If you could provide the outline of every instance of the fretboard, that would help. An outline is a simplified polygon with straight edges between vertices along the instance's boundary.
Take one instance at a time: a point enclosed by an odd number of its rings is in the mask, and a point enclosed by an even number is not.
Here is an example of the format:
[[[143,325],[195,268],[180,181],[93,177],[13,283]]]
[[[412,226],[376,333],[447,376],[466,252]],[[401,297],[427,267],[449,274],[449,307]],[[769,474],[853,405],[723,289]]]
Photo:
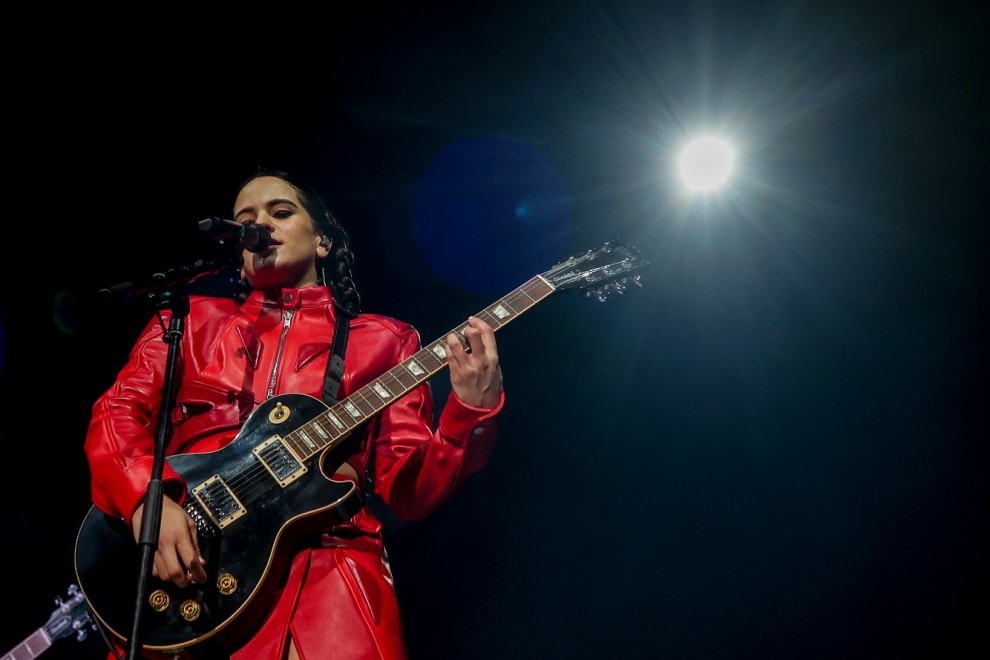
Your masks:
[[[38,657],[52,645],[52,640],[43,628],[41,628],[0,658],[0,660],[30,660]]]
[[[447,367],[446,338],[452,332],[462,337],[467,325],[466,321],[422,348],[414,354],[286,436],[284,440],[304,460],[346,438],[353,430]],[[475,315],[486,322],[497,331],[553,293],[556,289],[539,274]]]

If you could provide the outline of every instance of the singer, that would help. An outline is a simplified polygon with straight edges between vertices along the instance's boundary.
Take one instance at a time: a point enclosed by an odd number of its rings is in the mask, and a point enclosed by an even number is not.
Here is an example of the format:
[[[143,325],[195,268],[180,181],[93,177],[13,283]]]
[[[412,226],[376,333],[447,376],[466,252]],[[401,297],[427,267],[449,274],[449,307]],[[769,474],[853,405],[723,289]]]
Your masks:
[[[172,419],[158,546],[154,555],[155,611],[143,622],[148,638],[155,638],[162,617],[175,615],[178,642],[142,648],[142,657],[197,658],[201,643],[210,645],[210,656],[239,660],[402,659],[408,657],[400,614],[378,519],[365,498],[375,495],[402,521],[419,521],[441,506],[490,457],[504,400],[499,357],[492,326],[471,316],[461,336],[450,334],[442,344],[448,362],[451,393],[434,425],[434,403],[428,383],[415,384],[400,398],[404,378],[374,388],[386,406],[378,415],[362,419],[362,410],[350,408],[353,420],[323,412],[400,364],[413,375],[420,367],[409,359],[421,349],[419,334],[411,325],[384,315],[363,312],[352,272],[355,260],[348,235],[314,190],[279,170],[254,173],[238,188],[230,222],[244,261],[233,297],[191,296],[177,372],[179,382],[174,410],[160,411],[167,347],[159,317],[149,320],[113,384],[95,402],[85,442],[94,508],[120,521],[127,544],[139,538],[151,472],[155,430],[164,414]],[[291,485],[325,477],[299,468],[299,458],[330,442],[348,424],[353,429],[339,453],[328,453],[322,468],[335,486],[330,490],[290,490]],[[250,602],[252,613],[215,621],[226,599],[240,597],[254,582],[265,585]],[[132,576],[122,561],[118,579],[102,581],[91,590],[119,587],[124,612],[131,606]],[[242,534],[237,564],[216,553],[218,535]],[[205,473],[225,475],[196,493],[188,492],[190,464]],[[306,520],[304,533],[270,529],[272,519]],[[224,452],[257,437],[245,457]],[[304,403],[318,411],[299,420]],[[115,651],[122,654],[127,641],[117,638]],[[95,616],[105,622],[111,615],[96,608]],[[250,458],[256,469],[240,469]],[[304,494],[282,499],[281,492]]]

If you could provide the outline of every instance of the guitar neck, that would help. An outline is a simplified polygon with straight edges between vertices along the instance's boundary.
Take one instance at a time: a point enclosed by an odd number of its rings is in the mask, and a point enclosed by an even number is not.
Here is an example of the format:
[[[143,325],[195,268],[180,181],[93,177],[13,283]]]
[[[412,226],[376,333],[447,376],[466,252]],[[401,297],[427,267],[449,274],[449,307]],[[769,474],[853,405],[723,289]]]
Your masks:
[[[14,648],[0,658],[0,660],[30,660],[38,657],[52,645],[53,641],[47,633],[44,628],[40,628]]]
[[[422,348],[413,355],[331,407],[325,412],[286,436],[285,440],[302,458],[307,459],[344,439],[357,427],[447,367],[446,338],[451,332],[463,336],[467,321]],[[552,294],[557,289],[541,275],[537,275],[475,315],[497,331]]]
[[[73,635],[80,641],[87,637],[89,627],[93,625],[86,602],[78,586],[73,584],[68,587],[66,599],[56,598],[57,606],[50,616],[46,624],[37,630],[22,642],[0,658],[0,660],[27,660],[36,658],[53,645],[54,641]]]

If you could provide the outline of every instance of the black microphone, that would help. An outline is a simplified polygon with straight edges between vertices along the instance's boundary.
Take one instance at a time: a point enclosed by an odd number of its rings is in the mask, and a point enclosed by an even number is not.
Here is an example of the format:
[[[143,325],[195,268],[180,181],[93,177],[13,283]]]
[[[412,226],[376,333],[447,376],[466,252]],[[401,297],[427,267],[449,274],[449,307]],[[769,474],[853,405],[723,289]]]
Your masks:
[[[200,230],[213,236],[222,242],[232,244],[238,249],[244,249],[256,253],[262,252],[271,245],[271,234],[267,229],[253,222],[238,223],[216,217],[210,217],[198,222]]]

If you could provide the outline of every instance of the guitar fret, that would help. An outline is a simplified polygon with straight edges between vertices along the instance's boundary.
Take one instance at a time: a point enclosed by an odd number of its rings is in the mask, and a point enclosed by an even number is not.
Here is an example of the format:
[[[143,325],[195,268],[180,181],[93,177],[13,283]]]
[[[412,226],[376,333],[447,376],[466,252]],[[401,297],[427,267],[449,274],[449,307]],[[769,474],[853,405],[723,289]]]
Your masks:
[[[515,316],[515,312],[507,302],[503,300],[500,304],[491,307],[478,314],[478,316],[490,324],[494,330],[498,330]]]
[[[366,416],[370,416],[379,410],[384,407],[382,399],[377,394],[371,385],[362,388],[356,393],[360,400],[355,402],[359,407],[363,405],[362,410]]]
[[[535,298],[526,291],[521,291],[522,298],[519,300],[524,304],[525,304],[527,309],[537,302],[538,298]]]
[[[338,431],[342,431],[346,430],[346,425],[338,416],[334,415],[332,411],[328,411],[325,415],[331,423]]]
[[[529,308],[534,302],[531,297],[524,293],[520,293],[519,295],[510,296],[505,300],[511,300],[516,307],[523,311]]]
[[[373,389],[378,396],[383,400],[383,402],[393,397],[392,392],[382,383],[382,379],[380,377],[373,385]]]
[[[512,316],[515,315],[515,311],[509,303],[505,299],[500,303],[490,308],[490,314],[494,315],[499,321]]]
[[[355,403],[362,411],[368,418],[380,409],[384,407],[384,402],[380,396],[379,397],[370,384],[354,393]]]
[[[345,410],[350,414],[353,419],[358,420],[365,416],[363,411],[353,401],[347,401],[344,405]]]
[[[421,377],[427,374],[426,370],[420,363],[416,361],[415,357],[412,357],[401,365],[405,370],[418,380]]]
[[[307,456],[309,452],[302,451],[302,448],[299,443],[298,436],[300,430],[298,430],[283,437],[283,441],[297,456]]]
[[[341,426],[348,430],[354,428],[361,416],[361,411],[355,408],[353,403],[350,403],[350,396],[341,403],[333,407],[336,412],[337,419],[341,422]],[[352,414],[351,410],[355,411]]]
[[[44,630],[39,629],[4,656],[2,660],[17,660],[21,658],[37,658],[44,651],[52,645],[52,640],[47,636]],[[26,655],[21,655],[22,650]],[[58,610],[54,611],[57,615]]]
[[[537,276],[518,289],[520,292],[532,299],[534,303],[548,296],[556,289],[541,277]],[[531,290],[534,295],[529,295]]]
[[[392,386],[387,389],[395,396],[400,396],[414,387],[418,383],[413,378],[408,385],[399,376],[404,376],[408,378],[409,374],[404,369],[393,369],[385,373],[380,381],[386,378],[391,379]]]
[[[415,354],[418,363],[422,365],[426,369],[427,373],[433,373],[445,364],[445,360],[440,358],[440,357],[428,347],[421,350]]]
[[[440,365],[445,364],[447,358],[445,346],[442,342],[436,341],[429,348],[429,353],[435,357]]]
[[[493,327],[494,330],[497,330],[503,325],[500,319],[496,317],[487,310],[484,310],[475,315],[480,319],[483,320]]]
[[[331,437],[327,430],[325,429],[319,424],[317,419],[314,419],[310,424],[310,425],[320,438],[328,444],[330,443]]]
[[[312,450],[316,450],[317,446],[316,444],[306,431],[305,429],[299,429],[295,432],[301,437],[303,442],[305,442],[307,447],[308,447]]]
[[[519,289],[519,300],[525,303],[528,301],[533,302],[533,297],[527,293],[523,289]]]

